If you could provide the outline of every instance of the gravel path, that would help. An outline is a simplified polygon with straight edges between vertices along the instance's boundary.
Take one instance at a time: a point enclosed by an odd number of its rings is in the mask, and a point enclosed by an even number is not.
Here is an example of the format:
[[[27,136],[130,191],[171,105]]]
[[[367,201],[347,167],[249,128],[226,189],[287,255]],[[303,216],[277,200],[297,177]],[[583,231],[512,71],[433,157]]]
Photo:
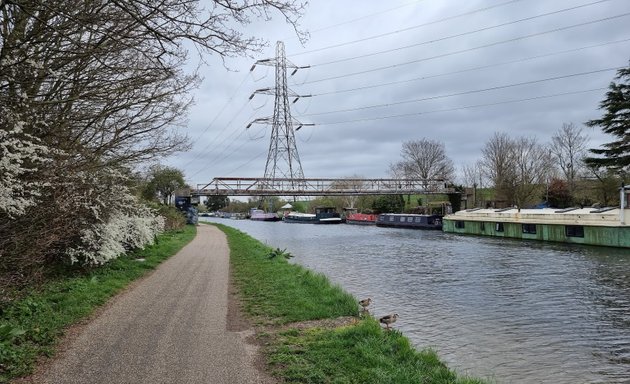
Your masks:
[[[148,383],[265,383],[271,380],[255,368],[256,347],[245,340],[252,332],[232,332],[227,329],[229,268],[229,251],[224,234],[213,226],[200,225],[195,239],[177,254],[162,264],[155,272],[131,289],[120,295],[99,315],[81,330],[45,370],[34,377],[37,383],[108,383]]]

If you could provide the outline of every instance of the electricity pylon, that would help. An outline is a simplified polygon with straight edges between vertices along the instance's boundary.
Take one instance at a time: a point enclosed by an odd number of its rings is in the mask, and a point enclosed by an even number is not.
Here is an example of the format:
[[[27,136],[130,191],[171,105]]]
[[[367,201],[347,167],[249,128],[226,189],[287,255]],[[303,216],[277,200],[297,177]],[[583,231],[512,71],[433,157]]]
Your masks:
[[[257,60],[249,71],[253,71],[256,65],[275,66],[275,87],[258,89],[250,97],[250,101],[257,93],[275,95],[274,112],[273,117],[258,118],[249,123],[247,128],[256,123],[271,124],[272,129],[268,155],[265,167],[264,178],[268,180],[268,188],[275,187],[274,179],[288,178],[296,182],[291,184],[296,187],[303,183],[304,175],[297,148],[295,139],[294,126],[298,126],[295,130],[299,130],[303,126],[307,126],[315,124],[302,124],[291,116],[289,97],[293,98],[293,104],[301,97],[310,97],[311,95],[299,96],[287,87],[287,68],[293,69],[292,76],[296,73],[298,69],[308,68],[308,66],[297,66],[286,59],[283,41],[278,41],[276,45],[276,57],[272,59]]]

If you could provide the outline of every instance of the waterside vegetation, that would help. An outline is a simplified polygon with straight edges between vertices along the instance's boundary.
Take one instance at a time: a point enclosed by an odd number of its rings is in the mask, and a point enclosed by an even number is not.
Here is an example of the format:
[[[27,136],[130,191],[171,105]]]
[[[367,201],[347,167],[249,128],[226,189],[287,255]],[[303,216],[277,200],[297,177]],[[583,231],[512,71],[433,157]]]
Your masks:
[[[330,283],[326,277],[289,262],[283,257],[268,257],[272,249],[236,229],[222,225],[217,225],[227,236],[231,253],[232,279],[237,289],[242,308],[250,319],[256,324],[258,338],[264,346],[263,350],[271,373],[284,382],[297,383],[484,383],[479,379],[460,377],[440,361],[436,353],[429,349],[418,351],[411,345],[408,339],[397,330],[385,331],[372,316],[359,316],[358,301],[339,287]]]
[[[7,303],[0,303],[0,384],[12,378],[26,375],[32,372],[35,363],[40,356],[52,356],[60,338],[68,327],[86,318],[109,299],[122,290],[131,282],[157,267],[160,263],[176,253],[194,238],[196,231],[195,226],[186,226],[182,229],[165,232],[158,237],[153,245],[129,253],[97,268],[68,270],[41,286],[21,294],[21,298]]]

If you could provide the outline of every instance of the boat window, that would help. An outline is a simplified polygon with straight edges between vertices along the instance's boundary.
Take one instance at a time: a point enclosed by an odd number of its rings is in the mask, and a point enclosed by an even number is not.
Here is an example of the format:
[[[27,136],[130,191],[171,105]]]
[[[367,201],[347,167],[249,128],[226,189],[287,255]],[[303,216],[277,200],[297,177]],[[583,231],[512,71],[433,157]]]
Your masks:
[[[413,217],[409,217],[408,216],[407,221],[411,223],[412,221],[413,223],[414,218]]]
[[[565,233],[567,237],[576,237],[583,238],[584,236],[584,228],[583,226],[571,225],[567,225],[565,228]]]
[[[416,217],[415,220],[416,223],[420,223],[421,221],[421,217]]]
[[[389,216],[389,221],[394,221],[395,217],[393,216]]]
[[[498,232],[504,232],[504,223],[498,222],[497,222],[495,226],[495,231]]]
[[[455,223],[455,227],[459,229],[464,229],[465,227],[465,222],[463,221],[456,221]]]
[[[522,224],[522,232],[528,234],[536,234],[536,224]]]

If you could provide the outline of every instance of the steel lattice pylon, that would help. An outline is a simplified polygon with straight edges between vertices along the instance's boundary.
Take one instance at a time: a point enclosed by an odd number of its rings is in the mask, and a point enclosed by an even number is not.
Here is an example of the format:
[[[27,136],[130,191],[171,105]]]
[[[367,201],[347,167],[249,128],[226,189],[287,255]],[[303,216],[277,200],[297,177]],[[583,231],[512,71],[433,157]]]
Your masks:
[[[272,129],[268,154],[265,167],[264,178],[270,181],[272,187],[275,179],[288,179],[295,180],[295,186],[299,185],[304,176],[302,167],[296,144],[294,125],[298,126],[298,130],[301,126],[313,124],[302,124],[291,116],[289,97],[295,98],[294,102],[301,97],[309,97],[310,95],[300,96],[291,91],[287,85],[287,68],[294,68],[293,74],[299,69],[308,67],[299,67],[286,60],[285,51],[283,42],[278,41],[276,47],[276,55],[275,59],[258,60],[252,67],[252,71],[256,65],[275,65],[275,87],[259,89],[253,93],[250,99],[257,93],[270,94],[275,95],[274,113],[272,118],[260,118],[253,121],[248,127],[255,123],[271,123]]]

